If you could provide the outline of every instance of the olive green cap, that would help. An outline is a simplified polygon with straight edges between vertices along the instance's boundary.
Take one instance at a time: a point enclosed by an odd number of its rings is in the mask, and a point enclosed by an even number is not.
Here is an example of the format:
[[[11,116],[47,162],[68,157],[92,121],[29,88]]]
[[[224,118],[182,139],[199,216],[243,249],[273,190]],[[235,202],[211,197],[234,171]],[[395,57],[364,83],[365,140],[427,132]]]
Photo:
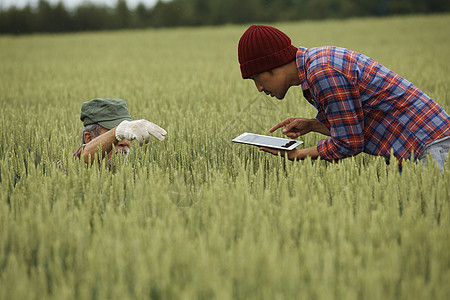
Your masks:
[[[80,118],[84,125],[85,126],[93,124],[98,124],[103,127],[109,130],[115,127],[125,120],[132,121],[132,119],[129,113],[127,105],[125,101],[121,99],[101,98],[97,98],[82,104],[81,112],[81,116]]]

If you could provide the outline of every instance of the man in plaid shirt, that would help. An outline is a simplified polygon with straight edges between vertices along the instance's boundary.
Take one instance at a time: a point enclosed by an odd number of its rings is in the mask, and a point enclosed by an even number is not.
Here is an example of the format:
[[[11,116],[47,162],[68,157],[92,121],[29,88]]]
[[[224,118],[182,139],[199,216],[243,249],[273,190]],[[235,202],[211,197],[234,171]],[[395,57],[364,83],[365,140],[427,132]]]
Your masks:
[[[363,152],[388,158],[392,150],[399,162],[410,158],[412,154],[425,162],[425,155],[431,152],[441,171],[450,148],[450,117],[437,103],[410,82],[363,54],[339,47],[297,48],[292,45],[289,37],[277,29],[269,26],[253,25],[244,33],[239,42],[238,53],[242,77],[253,79],[259,92],[262,92],[282,100],[290,86],[302,86],[304,97],[319,111],[315,119],[288,118],[271,128],[271,133],[283,126],[283,134],[291,138],[296,138],[309,132],[318,132],[331,137],[320,141],[317,146],[300,150],[284,151],[261,147],[261,150],[274,154],[288,155],[288,159],[321,158],[331,162]]]

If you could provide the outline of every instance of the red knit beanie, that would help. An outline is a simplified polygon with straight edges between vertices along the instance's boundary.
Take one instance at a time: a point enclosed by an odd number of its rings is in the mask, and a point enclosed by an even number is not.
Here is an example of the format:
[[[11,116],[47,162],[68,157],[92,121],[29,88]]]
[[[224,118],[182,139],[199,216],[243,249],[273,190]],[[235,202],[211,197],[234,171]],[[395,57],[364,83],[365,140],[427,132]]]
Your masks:
[[[238,56],[242,77],[246,79],[252,76],[275,68],[286,64],[294,60],[296,56],[297,48],[291,45],[291,39],[285,34],[274,27],[261,25],[251,25],[244,33],[240,39],[238,46]]]

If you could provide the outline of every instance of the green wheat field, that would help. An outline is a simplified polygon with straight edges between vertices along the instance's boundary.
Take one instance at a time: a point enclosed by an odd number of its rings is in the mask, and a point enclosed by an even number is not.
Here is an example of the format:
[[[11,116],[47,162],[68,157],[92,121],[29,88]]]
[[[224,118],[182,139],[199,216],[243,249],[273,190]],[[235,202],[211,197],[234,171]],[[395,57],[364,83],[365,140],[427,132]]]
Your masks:
[[[334,163],[308,160],[295,162],[261,152],[255,147],[232,143],[231,139],[244,132],[267,134],[270,127],[288,116],[315,117],[315,110],[302,96],[300,87],[291,89],[283,102],[258,94],[252,81],[241,79],[237,57],[237,42],[247,26],[230,26],[0,37],[0,139],[0,299],[405,299],[450,299],[450,163],[440,175],[437,166],[405,162],[400,174],[395,162],[387,165],[383,159],[363,154]],[[450,17],[443,15],[358,19],[272,24],[292,36],[293,45],[311,47],[329,45],[342,46],[368,55],[414,83],[450,112]],[[81,144],[82,123],[79,119],[81,103],[97,97],[125,99],[134,119],[146,118],[169,131],[163,143],[154,139],[142,148],[134,141],[129,158],[115,157],[111,167],[86,167],[81,161],[72,161],[72,154]],[[310,148],[325,136],[310,134],[301,138]]]

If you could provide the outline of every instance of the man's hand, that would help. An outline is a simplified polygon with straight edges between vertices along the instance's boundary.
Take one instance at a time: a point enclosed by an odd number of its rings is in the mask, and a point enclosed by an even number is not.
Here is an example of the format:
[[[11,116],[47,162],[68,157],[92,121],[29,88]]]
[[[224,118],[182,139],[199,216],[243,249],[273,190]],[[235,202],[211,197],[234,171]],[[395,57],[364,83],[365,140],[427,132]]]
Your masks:
[[[299,159],[299,150],[295,149],[288,151],[284,150],[280,150],[271,148],[264,147],[260,147],[259,150],[267,152],[272,154],[276,156],[279,155],[280,155],[283,157],[287,155],[288,159],[291,160]]]
[[[308,158],[306,157],[310,157],[313,159],[315,159],[319,157],[319,155],[318,151],[316,147],[307,148],[303,149],[296,149],[288,151],[286,150],[281,150],[270,148],[264,147],[260,147],[259,150],[267,152],[277,156],[277,155],[281,155],[282,157],[286,156],[290,160],[302,160]]]
[[[303,135],[312,131],[312,123],[311,119],[301,118],[292,118],[292,117],[286,119],[272,127],[269,131],[271,133],[280,128],[283,127],[282,133],[289,137],[290,138],[297,138],[302,135]]]
[[[312,131],[321,133],[329,136],[330,132],[324,125],[315,118],[311,119],[303,118],[295,118],[291,117],[286,119],[272,127],[269,131],[271,133],[280,128],[283,127],[282,133],[291,138],[297,138],[302,135],[306,134]]]
[[[163,141],[167,132],[159,126],[144,119],[139,120],[131,121],[122,121],[117,127],[115,132],[115,136],[118,141],[121,141],[125,139],[130,140],[137,140],[141,146],[149,142],[151,135],[158,139],[158,140]]]

